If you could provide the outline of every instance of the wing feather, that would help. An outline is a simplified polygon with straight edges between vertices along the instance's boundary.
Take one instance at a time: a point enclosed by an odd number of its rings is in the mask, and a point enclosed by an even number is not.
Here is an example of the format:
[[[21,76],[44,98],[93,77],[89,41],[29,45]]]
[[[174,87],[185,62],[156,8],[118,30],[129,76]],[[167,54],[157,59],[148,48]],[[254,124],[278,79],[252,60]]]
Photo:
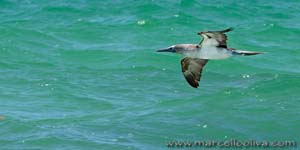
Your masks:
[[[205,65],[209,61],[205,59],[194,58],[186,57],[181,60],[182,71],[184,76],[186,80],[192,87],[196,88],[200,85],[199,84],[198,82],[200,81],[202,74],[202,70]]]
[[[200,32],[197,34],[202,36],[202,41],[200,43],[201,46],[207,45],[210,46],[214,46],[218,47],[227,48],[227,42],[226,44],[227,38],[227,37],[225,33],[233,30],[233,28],[229,28],[221,31],[210,31]]]

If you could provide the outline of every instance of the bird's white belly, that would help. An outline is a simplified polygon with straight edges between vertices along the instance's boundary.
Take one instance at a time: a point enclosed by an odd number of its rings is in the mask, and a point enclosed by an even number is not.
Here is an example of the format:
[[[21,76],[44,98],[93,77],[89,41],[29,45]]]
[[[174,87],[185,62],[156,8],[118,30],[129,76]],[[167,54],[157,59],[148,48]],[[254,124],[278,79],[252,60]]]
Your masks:
[[[201,49],[196,53],[196,57],[198,58],[205,59],[225,59],[232,56],[232,55],[231,51],[228,51],[228,50],[224,48],[210,47],[201,47]]]

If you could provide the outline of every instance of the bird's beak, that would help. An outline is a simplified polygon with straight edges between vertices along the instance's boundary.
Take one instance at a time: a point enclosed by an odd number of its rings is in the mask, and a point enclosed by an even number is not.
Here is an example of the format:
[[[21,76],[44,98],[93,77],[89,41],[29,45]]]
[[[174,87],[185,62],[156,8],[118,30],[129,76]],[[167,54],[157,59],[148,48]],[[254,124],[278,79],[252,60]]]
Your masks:
[[[203,32],[199,32],[196,34],[200,35],[204,33]]]
[[[171,52],[175,53],[176,52],[174,48],[165,48],[167,49],[162,49],[155,51],[158,52]]]

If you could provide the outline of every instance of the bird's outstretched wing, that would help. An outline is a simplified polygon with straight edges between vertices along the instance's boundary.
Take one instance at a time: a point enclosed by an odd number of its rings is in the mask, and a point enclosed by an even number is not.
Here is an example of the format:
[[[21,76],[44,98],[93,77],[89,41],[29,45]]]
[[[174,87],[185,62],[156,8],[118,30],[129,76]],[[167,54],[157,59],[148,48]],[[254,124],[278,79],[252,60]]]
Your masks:
[[[221,31],[210,31],[200,32],[197,34],[202,36],[202,41],[200,43],[201,46],[213,46],[218,47],[227,48],[227,42],[226,44],[227,37],[225,33],[233,30],[233,28],[229,28]]]
[[[205,66],[208,61],[209,60],[204,59],[194,58],[186,57],[181,60],[182,71],[184,76],[186,80],[192,87],[197,88],[199,85],[198,81],[199,83],[201,76],[203,67]]]

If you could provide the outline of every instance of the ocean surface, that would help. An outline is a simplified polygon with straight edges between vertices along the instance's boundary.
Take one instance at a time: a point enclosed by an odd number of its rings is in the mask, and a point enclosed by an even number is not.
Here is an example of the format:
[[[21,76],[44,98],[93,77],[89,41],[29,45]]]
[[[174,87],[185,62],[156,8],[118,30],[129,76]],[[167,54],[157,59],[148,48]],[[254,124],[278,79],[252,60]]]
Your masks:
[[[7,150],[103,150],[139,149],[143,150],[166,149],[177,149],[166,147],[169,141],[223,140],[231,139],[264,141],[289,140],[300,141],[300,0],[285,0],[273,1],[265,0],[241,1],[229,0],[225,1],[169,0],[164,1],[154,0],[114,0],[110,1],[90,0],[56,0],[52,1],[44,0],[0,0],[0,150]],[[198,43],[201,39],[196,33],[200,31],[213,30],[221,30],[231,26],[235,30],[228,33],[228,47],[263,52],[265,54],[248,57],[233,57],[229,59],[211,61],[205,66],[199,89],[194,89],[188,85],[181,73],[180,55],[154,52],[155,50],[182,43]]]

